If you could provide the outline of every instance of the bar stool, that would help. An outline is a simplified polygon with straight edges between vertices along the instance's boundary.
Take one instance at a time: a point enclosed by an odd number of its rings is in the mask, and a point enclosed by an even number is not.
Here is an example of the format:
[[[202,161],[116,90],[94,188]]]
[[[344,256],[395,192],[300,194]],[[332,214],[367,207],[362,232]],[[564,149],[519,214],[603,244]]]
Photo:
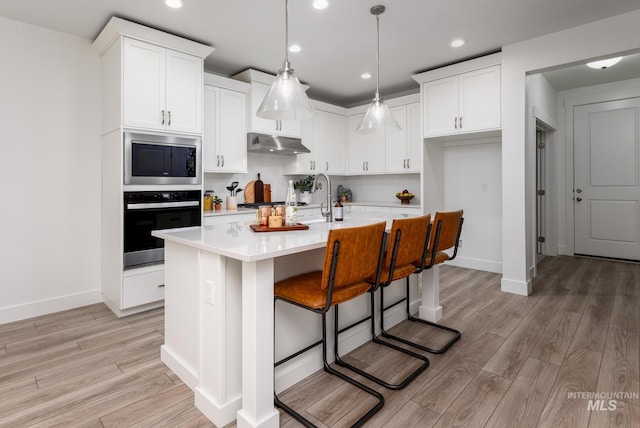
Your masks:
[[[429,360],[424,356],[396,345],[387,341],[380,340],[376,333],[374,295],[375,297],[375,287],[370,290],[371,316],[367,317],[339,330],[338,331],[339,307],[335,308],[335,358],[336,364],[349,369],[372,381],[392,390],[398,390],[405,387],[429,366]],[[342,360],[339,354],[337,335],[369,319],[371,320],[371,333],[373,342],[393,349],[420,361],[420,365],[414,370],[408,374],[399,383],[390,383]],[[410,276],[417,270],[415,263],[420,263],[423,257],[425,243],[430,226],[430,215],[404,219],[395,219],[392,224],[390,236],[394,239],[388,241],[381,272],[379,280],[375,278],[370,278],[370,282],[379,282],[381,286],[386,287],[393,281]]]
[[[433,354],[441,354],[447,351],[461,336],[460,331],[449,327],[414,317],[410,310],[410,290],[409,275],[406,279],[406,293],[405,297],[387,306],[381,305],[381,324],[382,328],[381,335],[386,338],[395,340]],[[436,265],[455,258],[457,254],[457,250],[463,222],[463,210],[448,212],[436,212],[434,219],[435,231],[431,230],[426,239],[422,258],[415,265],[416,269],[414,273],[419,273]],[[434,348],[413,342],[387,332],[384,327],[384,311],[399,304],[406,300],[406,312],[409,321],[420,323],[452,333],[451,339],[439,348]],[[450,256],[446,251],[453,248],[453,252]],[[381,298],[382,300],[384,287],[381,287]]]
[[[376,399],[376,404],[357,420],[353,426],[359,426],[369,419],[383,407],[384,399],[380,393],[330,367],[327,358],[326,314],[331,307],[363,295],[376,285],[366,281],[369,277],[379,278],[383,251],[386,240],[386,221],[370,225],[330,230],[328,237],[323,266],[323,270],[298,275],[275,283],[274,290],[274,306],[280,300],[320,314],[322,318],[322,339],[276,362],[276,367],[321,344],[324,370],[353,385]],[[308,427],[314,427],[312,423],[280,400],[274,390],[274,400],[276,406],[283,409],[299,422]]]

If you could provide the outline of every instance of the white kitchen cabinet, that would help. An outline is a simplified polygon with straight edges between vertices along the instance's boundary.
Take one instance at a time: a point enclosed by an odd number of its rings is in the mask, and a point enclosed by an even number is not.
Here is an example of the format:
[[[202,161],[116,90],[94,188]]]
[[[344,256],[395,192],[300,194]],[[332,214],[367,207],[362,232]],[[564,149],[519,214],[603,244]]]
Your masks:
[[[329,174],[344,174],[346,169],[347,120],[345,116],[316,109],[313,120],[302,122],[302,142],[312,152],[297,155],[296,173],[314,174],[321,172]]]
[[[412,104],[398,106],[390,109],[394,117],[401,127],[401,131],[393,130],[386,130],[386,171],[396,173],[405,173],[409,172],[414,173],[420,171],[420,151],[422,140],[420,129],[420,107],[419,103],[410,103]]]
[[[125,270],[123,264],[124,209],[123,150],[123,136],[125,130],[137,130],[200,135],[202,131],[202,111],[203,59],[214,50],[208,46],[116,17],[112,17],[93,43],[93,47],[100,56],[101,64],[102,134],[101,157],[102,161],[101,184],[101,202],[103,215],[101,221],[101,292],[105,303],[120,317],[162,306],[164,295],[164,264]],[[171,123],[168,123],[168,112],[171,112]]]
[[[202,77],[203,63],[202,58],[149,43],[125,37],[123,41],[124,58],[123,62],[123,126],[129,128],[201,134]]]
[[[480,132],[500,129],[501,125],[500,106],[500,65],[491,66],[422,83],[421,88],[423,108],[423,136],[426,138],[457,134]]]
[[[249,86],[235,81],[230,81],[238,90],[207,84],[204,87],[203,162],[203,172],[224,172],[247,173],[246,108],[246,94]],[[211,75],[205,75],[205,83],[223,83],[231,80]]]
[[[348,116],[348,127],[349,131],[348,138],[348,173],[359,175],[373,173],[384,173],[386,170],[386,142],[385,131],[381,130],[371,134],[365,134],[357,133],[356,129],[364,114]]]

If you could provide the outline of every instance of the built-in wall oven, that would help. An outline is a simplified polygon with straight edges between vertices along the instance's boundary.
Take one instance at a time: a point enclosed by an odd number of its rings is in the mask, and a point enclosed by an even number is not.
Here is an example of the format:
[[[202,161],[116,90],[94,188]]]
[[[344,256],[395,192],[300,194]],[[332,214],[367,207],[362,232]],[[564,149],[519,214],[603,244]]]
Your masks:
[[[166,191],[144,191],[124,192],[124,265],[126,269],[164,262],[164,241],[150,235],[152,230],[194,226],[201,226],[201,190],[168,190]]]
[[[201,184],[201,141],[199,137],[192,136],[145,133],[124,132],[124,185],[196,185]]]

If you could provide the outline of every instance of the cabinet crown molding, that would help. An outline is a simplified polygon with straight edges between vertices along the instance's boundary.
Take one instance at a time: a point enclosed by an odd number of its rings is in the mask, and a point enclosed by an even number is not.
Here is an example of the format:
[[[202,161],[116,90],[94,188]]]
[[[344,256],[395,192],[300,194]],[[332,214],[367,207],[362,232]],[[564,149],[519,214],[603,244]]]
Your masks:
[[[237,91],[239,92],[248,93],[250,88],[250,84],[234,79],[222,76],[215,74],[204,72],[204,84],[223,88]]]
[[[116,17],[112,17],[105,26],[93,43],[93,47],[101,56],[120,36],[129,37],[138,40],[154,44],[199,57],[205,59],[214,49],[214,47],[193,41],[139,24]]]
[[[411,77],[420,84],[427,82],[479,69],[501,64],[501,54],[499,51],[498,53],[487,55],[435,69],[416,74]]]

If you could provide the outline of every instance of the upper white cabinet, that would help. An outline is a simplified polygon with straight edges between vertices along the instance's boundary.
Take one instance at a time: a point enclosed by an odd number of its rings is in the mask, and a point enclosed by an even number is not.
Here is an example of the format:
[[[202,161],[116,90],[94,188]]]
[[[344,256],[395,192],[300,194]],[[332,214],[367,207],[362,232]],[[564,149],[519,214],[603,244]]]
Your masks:
[[[389,130],[386,131],[386,171],[399,173],[408,172],[420,172],[420,150],[422,142],[422,138],[420,130],[420,103],[410,103],[412,104],[398,106],[390,109],[394,117],[401,127],[401,131]]]
[[[203,63],[201,58],[133,39],[124,38],[123,93],[123,125],[128,128],[136,128],[162,131],[167,130],[185,133],[201,133],[202,75]]]
[[[246,105],[246,101],[249,85],[244,83],[214,75],[205,74],[204,97],[203,162],[203,172],[223,172],[246,173],[247,169]]]
[[[349,116],[348,121],[349,132],[348,151],[348,174],[359,175],[373,173],[382,173],[386,172],[386,140],[385,131],[381,130],[372,134],[365,134],[357,133],[356,129],[362,118],[363,114]]]
[[[251,84],[249,95],[250,100],[247,118],[248,132],[264,133],[266,134],[301,138],[302,134],[302,126],[300,121],[285,121],[264,119],[256,116],[256,112],[267,94],[275,78],[275,76],[252,69],[248,69],[232,77],[235,79],[240,80]]]
[[[103,134],[122,128],[167,132],[202,134],[202,107],[203,59],[213,51],[211,47],[118,18],[112,17],[93,44],[102,59]]]
[[[499,131],[501,127],[500,54],[495,54],[412,76],[415,80],[421,83],[421,92],[423,111],[423,136],[426,138],[493,131]]]
[[[297,155],[296,162],[296,173],[314,174],[321,172],[329,174],[344,174],[346,169],[347,125],[347,119],[344,115],[322,110],[316,108],[313,120],[302,122],[302,143],[312,152]]]

